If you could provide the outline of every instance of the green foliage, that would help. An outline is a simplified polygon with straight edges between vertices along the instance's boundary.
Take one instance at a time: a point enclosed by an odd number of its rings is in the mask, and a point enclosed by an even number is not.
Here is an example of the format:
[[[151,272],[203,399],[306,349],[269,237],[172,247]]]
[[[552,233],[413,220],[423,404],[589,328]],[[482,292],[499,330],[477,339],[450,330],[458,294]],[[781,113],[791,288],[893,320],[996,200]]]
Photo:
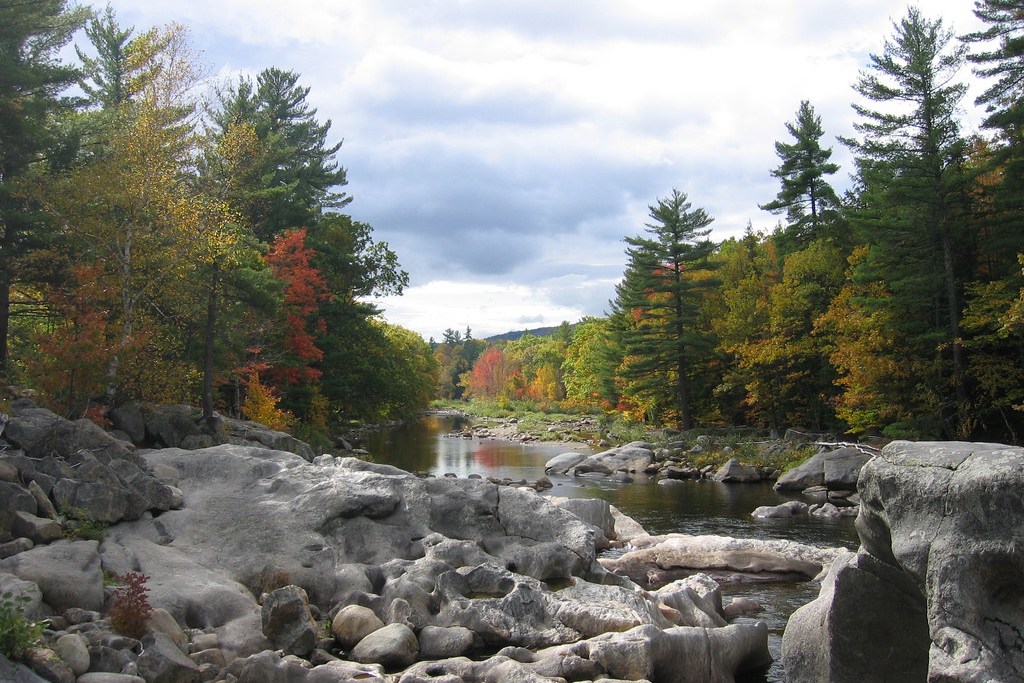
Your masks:
[[[671,421],[686,429],[692,425],[691,383],[702,353],[710,344],[709,336],[698,325],[700,299],[713,287],[709,258],[716,246],[707,239],[713,219],[701,208],[694,209],[684,193],[674,189],[672,194],[649,207],[652,223],[646,225],[649,236],[626,237],[628,264],[622,282],[617,286],[612,316],[622,359],[616,374],[623,384],[621,392],[633,405],[632,413],[638,418]]]
[[[113,629],[122,635],[139,640],[147,631],[146,623],[152,613],[152,608],[149,603],[147,595],[150,590],[146,584],[149,577],[139,572],[128,572],[116,577],[121,586],[115,590],[109,614],[110,622]]]
[[[787,130],[794,139],[793,143],[775,142],[775,150],[782,164],[771,172],[773,176],[780,179],[781,187],[776,199],[759,207],[773,213],[786,213],[789,224],[784,232],[789,243],[804,244],[824,236],[824,228],[835,221],[835,215],[840,206],[838,197],[825,178],[836,173],[840,169],[838,165],[829,161],[833,150],[820,148],[820,140],[824,133],[820,119],[808,101],[804,100],[800,105],[795,122],[785,124]]]
[[[61,525],[63,536],[67,539],[93,540],[102,542],[108,527],[107,523],[91,519],[83,508],[77,508],[73,510],[62,512]]]
[[[45,622],[28,620],[25,616],[25,608],[30,599],[27,595],[16,595],[9,590],[0,595],[0,654],[13,659],[17,659],[23,656],[26,650],[34,646],[39,642],[45,626]]]

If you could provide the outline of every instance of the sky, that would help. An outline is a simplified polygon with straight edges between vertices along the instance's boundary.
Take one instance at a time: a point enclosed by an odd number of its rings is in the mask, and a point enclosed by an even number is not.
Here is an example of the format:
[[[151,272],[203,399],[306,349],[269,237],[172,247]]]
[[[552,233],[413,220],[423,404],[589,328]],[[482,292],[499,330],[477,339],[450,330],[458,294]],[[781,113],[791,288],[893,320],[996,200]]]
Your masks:
[[[650,206],[677,189],[715,218],[711,240],[740,236],[747,226],[770,232],[780,218],[757,208],[777,195],[775,140],[792,141],[785,128],[805,99],[817,110],[840,171],[831,181],[838,190],[847,188],[853,161],[835,137],[854,135],[853,84],[908,8],[905,3],[879,0],[733,0],[729,2],[670,0],[236,0],[110,0],[120,23],[140,31],[175,21],[188,27],[214,82],[229,82],[271,66],[297,72],[320,121],[331,120],[332,142],[344,141],[336,159],[347,169],[347,191],[354,199],[344,211],[372,226],[374,239],[388,243],[411,280],[402,296],[377,299],[387,321],[439,340],[446,329],[467,330],[478,338],[605,314],[626,264],[624,237],[643,233]],[[919,5],[925,17],[940,18],[959,35],[979,28],[971,0],[926,0]],[[972,103],[980,88],[975,83],[963,103],[966,133],[976,132],[980,113]],[[961,80],[974,80],[966,67]]]

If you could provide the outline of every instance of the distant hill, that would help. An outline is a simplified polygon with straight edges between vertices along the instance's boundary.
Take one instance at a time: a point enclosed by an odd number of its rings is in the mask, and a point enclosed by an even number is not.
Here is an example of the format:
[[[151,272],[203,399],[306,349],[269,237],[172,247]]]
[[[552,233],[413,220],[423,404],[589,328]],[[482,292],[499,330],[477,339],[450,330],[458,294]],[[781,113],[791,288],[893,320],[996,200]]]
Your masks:
[[[504,341],[515,341],[527,334],[539,337],[547,336],[553,333],[559,329],[562,325],[550,326],[518,331],[512,331],[497,335],[492,336],[485,338],[485,342],[494,343]],[[572,324],[569,329],[575,329],[576,325]]]

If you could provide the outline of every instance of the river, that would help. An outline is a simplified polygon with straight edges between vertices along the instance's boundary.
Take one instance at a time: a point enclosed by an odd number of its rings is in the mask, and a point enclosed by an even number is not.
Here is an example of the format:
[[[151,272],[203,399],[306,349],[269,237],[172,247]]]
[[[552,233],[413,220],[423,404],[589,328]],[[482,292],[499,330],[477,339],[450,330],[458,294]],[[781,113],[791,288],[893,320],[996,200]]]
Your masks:
[[[855,549],[858,541],[851,517],[835,520],[811,517],[780,520],[755,520],[750,514],[757,506],[778,504],[794,497],[777,494],[769,484],[724,484],[706,480],[678,482],[670,486],[657,484],[653,479],[641,476],[626,484],[603,479],[550,475],[554,487],[544,495],[599,498],[607,500],[655,534],[675,532],[753,538],[783,538],[820,546],[840,546]],[[388,463],[412,472],[424,472],[438,476],[451,473],[463,478],[473,473],[486,477],[535,480],[544,474],[544,464],[553,457],[568,450],[591,452],[585,445],[525,444],[505,441],[449,436],[467,424],[466,417],[447,415],[427,415],[419,421],[391,429],[368,433],[363,445],[377,462]],[[769,646],[775,661],[765,681],[784,682],[781,660],[781,635],[790,613],[816,596],[819,587],[812,582],[759,585],[723,585],[724,600],[742,596],[756,600],[766,608],[755,618],[769,625]]]

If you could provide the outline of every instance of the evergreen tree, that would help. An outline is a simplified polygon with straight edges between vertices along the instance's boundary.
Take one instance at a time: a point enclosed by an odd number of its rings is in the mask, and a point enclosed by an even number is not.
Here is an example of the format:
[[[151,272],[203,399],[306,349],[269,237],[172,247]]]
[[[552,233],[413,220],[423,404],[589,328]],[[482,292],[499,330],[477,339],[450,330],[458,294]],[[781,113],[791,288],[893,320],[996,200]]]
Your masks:
[[[617,286],[612,310],[625,360],[619,370],[625,394],[633,398],[649,417],[667,417],[686,430],[692,426],[690,378],[698,352],[708,346],[707,334],[696,325],[701,295],[709,286],[709,258],[715,245],[707,239],[713,219],[701,208],[694,209],[684,193],[674,189],[672,194],[649,207],[652,222],[645,225],[650,236],[626,237],[628,262],[622,282]]]
[[[834,213],[841,205],[834,190],[825,178],[836,173],[839,169],[838,165],[829,161],[832,154],[831,148],[823,149],[819,142],[824,133],[820,118],[807,100],[801,102],[795,122],[786,122],[786,128],[795,141],[791,143],[776,141],[775,150],[782,164],[770,173],[781,181],[781,188],[775,200],[760,206],[763,210],[778,214],[785,212],[789,224],[784,232],[788,240],[804,244],[822,236],[825,228],[835,218]]]
[[[68,6],[66,0],[34,0],[30,2],[0,2],[0,374],[7,367],[11,306],[11,286],[18,280],[19,257],[38,242],[33,237],[34,213],[18,186],[34,165],[43,162],[57,141],[52,125],[56,115],[71,109],[73,101],[61,94],[78,79],[78,70],[60,62],[60,52],[88,18],[88,9]]]
[[[966,88],[954,80],[964,61],[966,47],[954,43],[952,32],[943,28],[941,19],[928,20],[915,8],[910,8],[906,17],[894,24],[894,32],[880,55],[871,55],[869,69],[862,72],[854,89],[870,104],[853,106],[861,120],[854,125],[861,138],[844,140],[857,155],[859,194],[851,217],[860,241],[870,247],[853,274],[860,282],[885,282],[885,297],[859,299],[861,305],[889,308],[888,320],[899,329],[877,331],[906,340],[905,352],[917,362],[929,361],[916,387],[897,400],[918,404],[919,424],[892,427],[904,435],[919,435],[956,432],[955,420],[964,403],[964,361],[959,338],[964,271],[971,254],[966,205],[965,141],[960,133],[956,110]]]
[[[268,242],[278,233],[288,228],[310,227],[318,220],[324,210],[345,207],[352,199],[336,189],[347,184],[345,169],[334,159],[342,144],[329,145],[327,140],[332,122],[319,123],[316,119],[317,110],[307,103],[309,88],[299,85],[297,73],[270,67],[260,73],[254,82],[246,77],[239,78],[238,84],[219,93],[218,108],[210,113],[215,136],[225,135],[234,126],[245,124],[252,128],[258,143],[252,154],[252,182],[245,184],[233,202],[260,239]]]

